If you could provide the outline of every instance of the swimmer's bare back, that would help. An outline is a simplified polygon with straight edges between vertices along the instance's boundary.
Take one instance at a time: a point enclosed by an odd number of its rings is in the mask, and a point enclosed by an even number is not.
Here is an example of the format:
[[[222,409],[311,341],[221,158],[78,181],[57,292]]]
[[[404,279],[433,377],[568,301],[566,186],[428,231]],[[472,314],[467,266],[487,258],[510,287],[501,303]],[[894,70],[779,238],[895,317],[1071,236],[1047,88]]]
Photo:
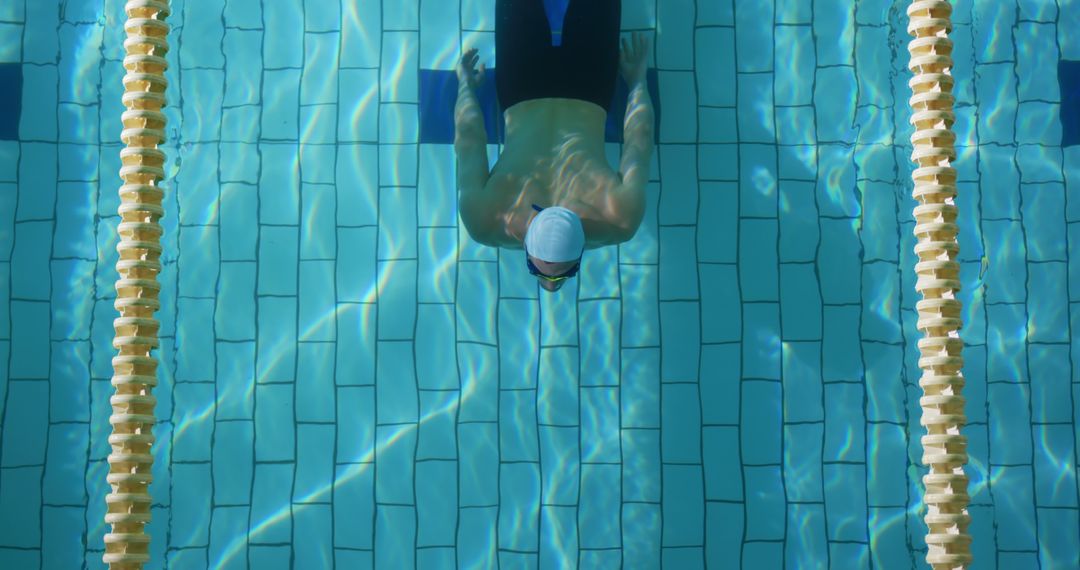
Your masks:
[[[479,57],[475,48],[465,52],[458,67],[459,90],[455,112],[455,144],[460,219],[474,241],[490,246],[520,249],[535,204],[543,207],[558,205],[572,209],[581,217],[588,249],[625,242],[634,236],[643,218],[649,163],[653,149],[653,111],[645,77],[648,40],[637,32],[629,41],[624,38],[619,68],[629,87],[619,174],[609,167],[604,150],[605,109],[592,102],[565,98],[530,99],[516,104],[505,111],[506,143],[493,169],[488,170],[487,137],[475,90],[483,76],[484,66],[474,69]]]

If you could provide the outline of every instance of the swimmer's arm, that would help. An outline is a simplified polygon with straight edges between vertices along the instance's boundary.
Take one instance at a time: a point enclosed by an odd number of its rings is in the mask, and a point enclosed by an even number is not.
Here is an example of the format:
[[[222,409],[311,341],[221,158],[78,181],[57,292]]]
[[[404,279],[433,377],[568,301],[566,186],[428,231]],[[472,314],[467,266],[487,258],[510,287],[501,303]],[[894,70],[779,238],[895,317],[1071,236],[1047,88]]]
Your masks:
[[[485,199],[485,189],[490,175],[487,154],[487,137],[481,108],[474,92],[467,83],[463,82],[459,84],[458,96],[454,111],[455,125],[454,147],[457,160],[457,184],[459,192],[458,207],[462,222],[474,240],[483,242],[490,229],[492,216],[488,215],[492,201]]]
[[[631,85],[624,122],[623,146],[620,164],[621,185],[618,195],[615,218],[626,233],[625,240],[631,239],[636,232],[644,215],[645,205],[645,190],[649,177],[649,168],[654,146],[654,112],[646,80],[643,78]]]

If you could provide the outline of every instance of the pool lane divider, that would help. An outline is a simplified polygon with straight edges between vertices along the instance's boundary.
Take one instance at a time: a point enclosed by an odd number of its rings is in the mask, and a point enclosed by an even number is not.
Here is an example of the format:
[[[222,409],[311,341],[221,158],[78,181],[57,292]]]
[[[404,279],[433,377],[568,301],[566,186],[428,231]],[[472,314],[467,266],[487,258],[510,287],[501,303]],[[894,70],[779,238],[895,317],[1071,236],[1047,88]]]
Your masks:
[[[917,327],[925,335],[918,342],[922,374],[919,383],[923,390],[921,423],[927,430],[921,441],[924,450],[922,460],[930,469],[924,477],[927,533],[927,561],[934,570],[966,569],[971,563],[968,479],[963,470],[968,461],[966,437],[960,433],[966,422],[962,393],[963,342],[959,336],[962,305],[956,294],[961,290],[956,198],[955,135],[952,129],[955,120],[952,71],[951,4],[942,0],[917,0],[907,8],[910,58],[911,122],[915,128],[911,160],[917,164],[913,172],[913,196],[919,203],[914,209],[917,263],[915,288],[923,297],[915,306],[918,314]]]
[[[157,358],[151,351],[158,346],[159,323],[154,314],[159,308],[159,282],[162,228],[158,223],[164,212],[162,205],[165,154],[157,147],[165,142],[165,94],[169,24],[164,21],[171,11],[167,0],[130,0],[124,5],[127,17],[124,27],[126,34],[122,101],[127,110],[120,116],[123,122],[120,178],[119,234],[115,307],[120,316],[114,320],[114,347],[119,353],[112,359],[114,395],[109,399],[112,407],[108,481],[112,490],[106,497],[107,510],[103,521],[112,528],[105,536],[103,560],[113,570],[140,570],[149,560],[150,537],[145,528],[152,518],[150,493],[155,399],[151,392],[156,385]]]

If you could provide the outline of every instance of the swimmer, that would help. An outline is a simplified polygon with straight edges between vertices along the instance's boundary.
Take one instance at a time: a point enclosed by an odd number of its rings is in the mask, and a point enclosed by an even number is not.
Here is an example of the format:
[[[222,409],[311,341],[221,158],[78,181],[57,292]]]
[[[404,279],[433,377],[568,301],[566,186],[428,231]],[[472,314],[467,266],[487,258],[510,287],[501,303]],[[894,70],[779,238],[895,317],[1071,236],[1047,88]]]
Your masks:
[[[561,44],[555,47],[542,0],[497,0],[496,9],[496,89],[506,128],[504,150],[489,173],[485,124],[475,92],[485,76],[476,47],[465,51],[457,67],[459,87],[455,111],[455,146],[460,219],[474,241],[490,246],[524,250],[527,269],[545,290],[556,291],[578,272],[584,250],[630,241],[643,220],[649,164],[654,144],[654,115],[646,80],[648,41],[640,32],[620,41],[621,0],[571,0],[565,16]],[[607,111],[613,97],[618,73],[629,87],[619,173],[613,171],[605,157],[604,134]]]

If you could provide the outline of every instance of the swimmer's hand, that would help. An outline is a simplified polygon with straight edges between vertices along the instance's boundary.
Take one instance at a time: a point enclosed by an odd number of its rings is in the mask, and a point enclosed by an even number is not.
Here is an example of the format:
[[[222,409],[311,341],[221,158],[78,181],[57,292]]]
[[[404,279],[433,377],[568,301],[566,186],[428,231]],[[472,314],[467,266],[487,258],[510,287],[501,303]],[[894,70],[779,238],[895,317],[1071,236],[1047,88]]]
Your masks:
[[[619,64],[622,77],[629,86],[633,86],[638,83],[646,81],[649,42],[645,34],[641,32],[634,32],[630,39],[623,38]]]
[[[484,77],[485,65],[481,63],[478,69],[473,69],[479,59],[477,48],[471,48],[464,53],[457,68],[457,74],[459,85],[468,84],[471,89],[476,90],[483,82]]]

